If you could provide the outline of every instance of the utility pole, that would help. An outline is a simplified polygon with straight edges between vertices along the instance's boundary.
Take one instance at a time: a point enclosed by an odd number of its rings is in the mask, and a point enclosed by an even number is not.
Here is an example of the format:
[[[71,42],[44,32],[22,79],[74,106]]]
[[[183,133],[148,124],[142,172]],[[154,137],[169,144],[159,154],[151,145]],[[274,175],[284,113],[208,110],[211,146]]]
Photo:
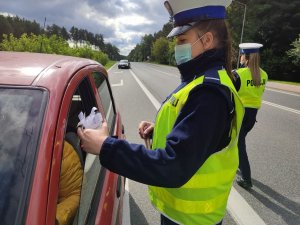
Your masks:
[[[40,54],[42,52],[43,38],[44,33],[43,35],[42,33],[42,38],[40,48]],[[43,32],[45,32],[45,30],[46,18],[45,16],[43,28]]]
[[[247,5],[241,2],[235,0],[233,1],[243,6],[244,8],[244,13],[243,17],[242,28],[240,40],[240,43],[242,43],[243,39],[244,28],[246,16],[246,13]],[[237,68],[239,67],[240,57],[240,51],[239,51],[237,63]]]

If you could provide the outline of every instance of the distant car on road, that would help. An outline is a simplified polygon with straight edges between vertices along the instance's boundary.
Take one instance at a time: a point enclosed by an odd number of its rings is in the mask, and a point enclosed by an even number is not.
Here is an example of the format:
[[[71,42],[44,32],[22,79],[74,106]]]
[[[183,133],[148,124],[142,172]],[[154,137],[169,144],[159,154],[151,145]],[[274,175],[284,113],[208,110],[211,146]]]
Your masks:
[[[106,120],[108,124],[110,134],[120,139],[124,137],[120,114],[117,112],[106,71],[102,65],[94,61],[75,57],[29,53],[0,52],[0,194],[0,213],[1,225],[52,225],[57,224],[57,206],[60,190],[60,181],[63,162],[66,142],[73,146],[80,160],[74,161],[71,166],[81,165],[82,187],[80,183],[75,212],[69,225],[82,225],[86,224],[99,225],[121,225],[124,188],[124,178],[103,168],[98,157],[85,153],[80,147],[79,140],[76,134],[76,128],[78,121],[78,115],[81,111],[88,115],[95,106]],[[69,199],[68,204],[74,204],[74,199]],[[71,178],[72,174],[64,178]]]
[[[125,68],[130,69],[130,62],[127,60],[120,60],[120,62],[118,64],[118,69],[122,69]]]

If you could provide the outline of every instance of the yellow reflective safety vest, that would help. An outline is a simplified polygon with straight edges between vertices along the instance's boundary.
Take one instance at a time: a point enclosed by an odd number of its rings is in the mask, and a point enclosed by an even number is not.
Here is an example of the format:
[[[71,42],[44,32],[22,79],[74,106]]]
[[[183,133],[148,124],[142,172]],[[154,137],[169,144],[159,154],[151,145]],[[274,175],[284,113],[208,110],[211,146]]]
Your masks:
[[[266,83],[267,83],[268,77],[267,73],[264,70],[260,69],[261,73],[260,72],[261,78],[261,83],[259,87],[254,86],[250,69],[248,68],[241,68],[235,71],[239,74],[239,76],[241,81],[241,85],[239,90],[238,93],[241,99],[244,106],[244,107],[249,108],[254,108],[259,109],[261,106],[262,100],[262,96],[264,92]]]
[[[223,218],[226,211],[227,201],[238,166],[238,151],[237,144],[238,136],[244,114],[244,108],[233,85],[231,80],[225,70],[215,70],[215,77],[210,77],[205,75],[197,78],[172,95],[163,105],[157,115],[153,136],[152,150],[157,148],[164,149],[166,146],[166,137],[171,131],[178,115],[188,98],[190,91],[198,85],[200,85],[204,82],[212,82],[220,85],[224,85],[230,89],[233,94],[235,109],[231,127],[231,139],[229,144],[222,150],[211,155],[189,181],[180,188],[165,188],[149,186],[149,196],[152,203],[157,210],[170,219],[178,224],[191,225],[211,225],[219,223]],[[175,173],[169,176],[176,176]]]

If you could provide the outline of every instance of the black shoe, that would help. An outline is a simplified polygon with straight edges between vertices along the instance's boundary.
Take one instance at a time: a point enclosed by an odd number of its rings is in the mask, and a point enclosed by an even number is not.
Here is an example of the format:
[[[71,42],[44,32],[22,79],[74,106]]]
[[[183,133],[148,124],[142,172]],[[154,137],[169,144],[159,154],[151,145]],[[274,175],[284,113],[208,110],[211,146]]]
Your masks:
[[[243,188],[247,190],[250,190],[252,187],[253,186],[251,181],[245,180],[241,177],[238,177],[236,180],[237,184]]]

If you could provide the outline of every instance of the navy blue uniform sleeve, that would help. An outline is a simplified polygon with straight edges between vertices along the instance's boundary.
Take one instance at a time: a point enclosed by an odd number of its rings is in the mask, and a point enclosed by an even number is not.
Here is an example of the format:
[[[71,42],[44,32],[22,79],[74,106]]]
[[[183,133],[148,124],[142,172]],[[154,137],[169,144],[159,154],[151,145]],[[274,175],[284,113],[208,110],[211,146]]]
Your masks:
[[[239,90],[241,86],[241,82],[240,77],[236,70],[233,70],[232,73],[234,77],[233,84],[237,92],[238,90],[239,92]]]
[[[124,140],[115,139],[111,137],[107,138],[103,144],[100,154],[100,160],[102,165],[112,171],[135,181],[154,186],[168,187],[172,188],[181,186],[189,180],[211,154],[222,149],[228,138],[228,134],[230,127],[229,111],[231,110],[226,97],[215,88],[209,87],[200,87],[190,93],[188,100],[182,109],[175,123],[173,130],[167,137],[166,149],[147,150],[143,145],[131,144]]]

